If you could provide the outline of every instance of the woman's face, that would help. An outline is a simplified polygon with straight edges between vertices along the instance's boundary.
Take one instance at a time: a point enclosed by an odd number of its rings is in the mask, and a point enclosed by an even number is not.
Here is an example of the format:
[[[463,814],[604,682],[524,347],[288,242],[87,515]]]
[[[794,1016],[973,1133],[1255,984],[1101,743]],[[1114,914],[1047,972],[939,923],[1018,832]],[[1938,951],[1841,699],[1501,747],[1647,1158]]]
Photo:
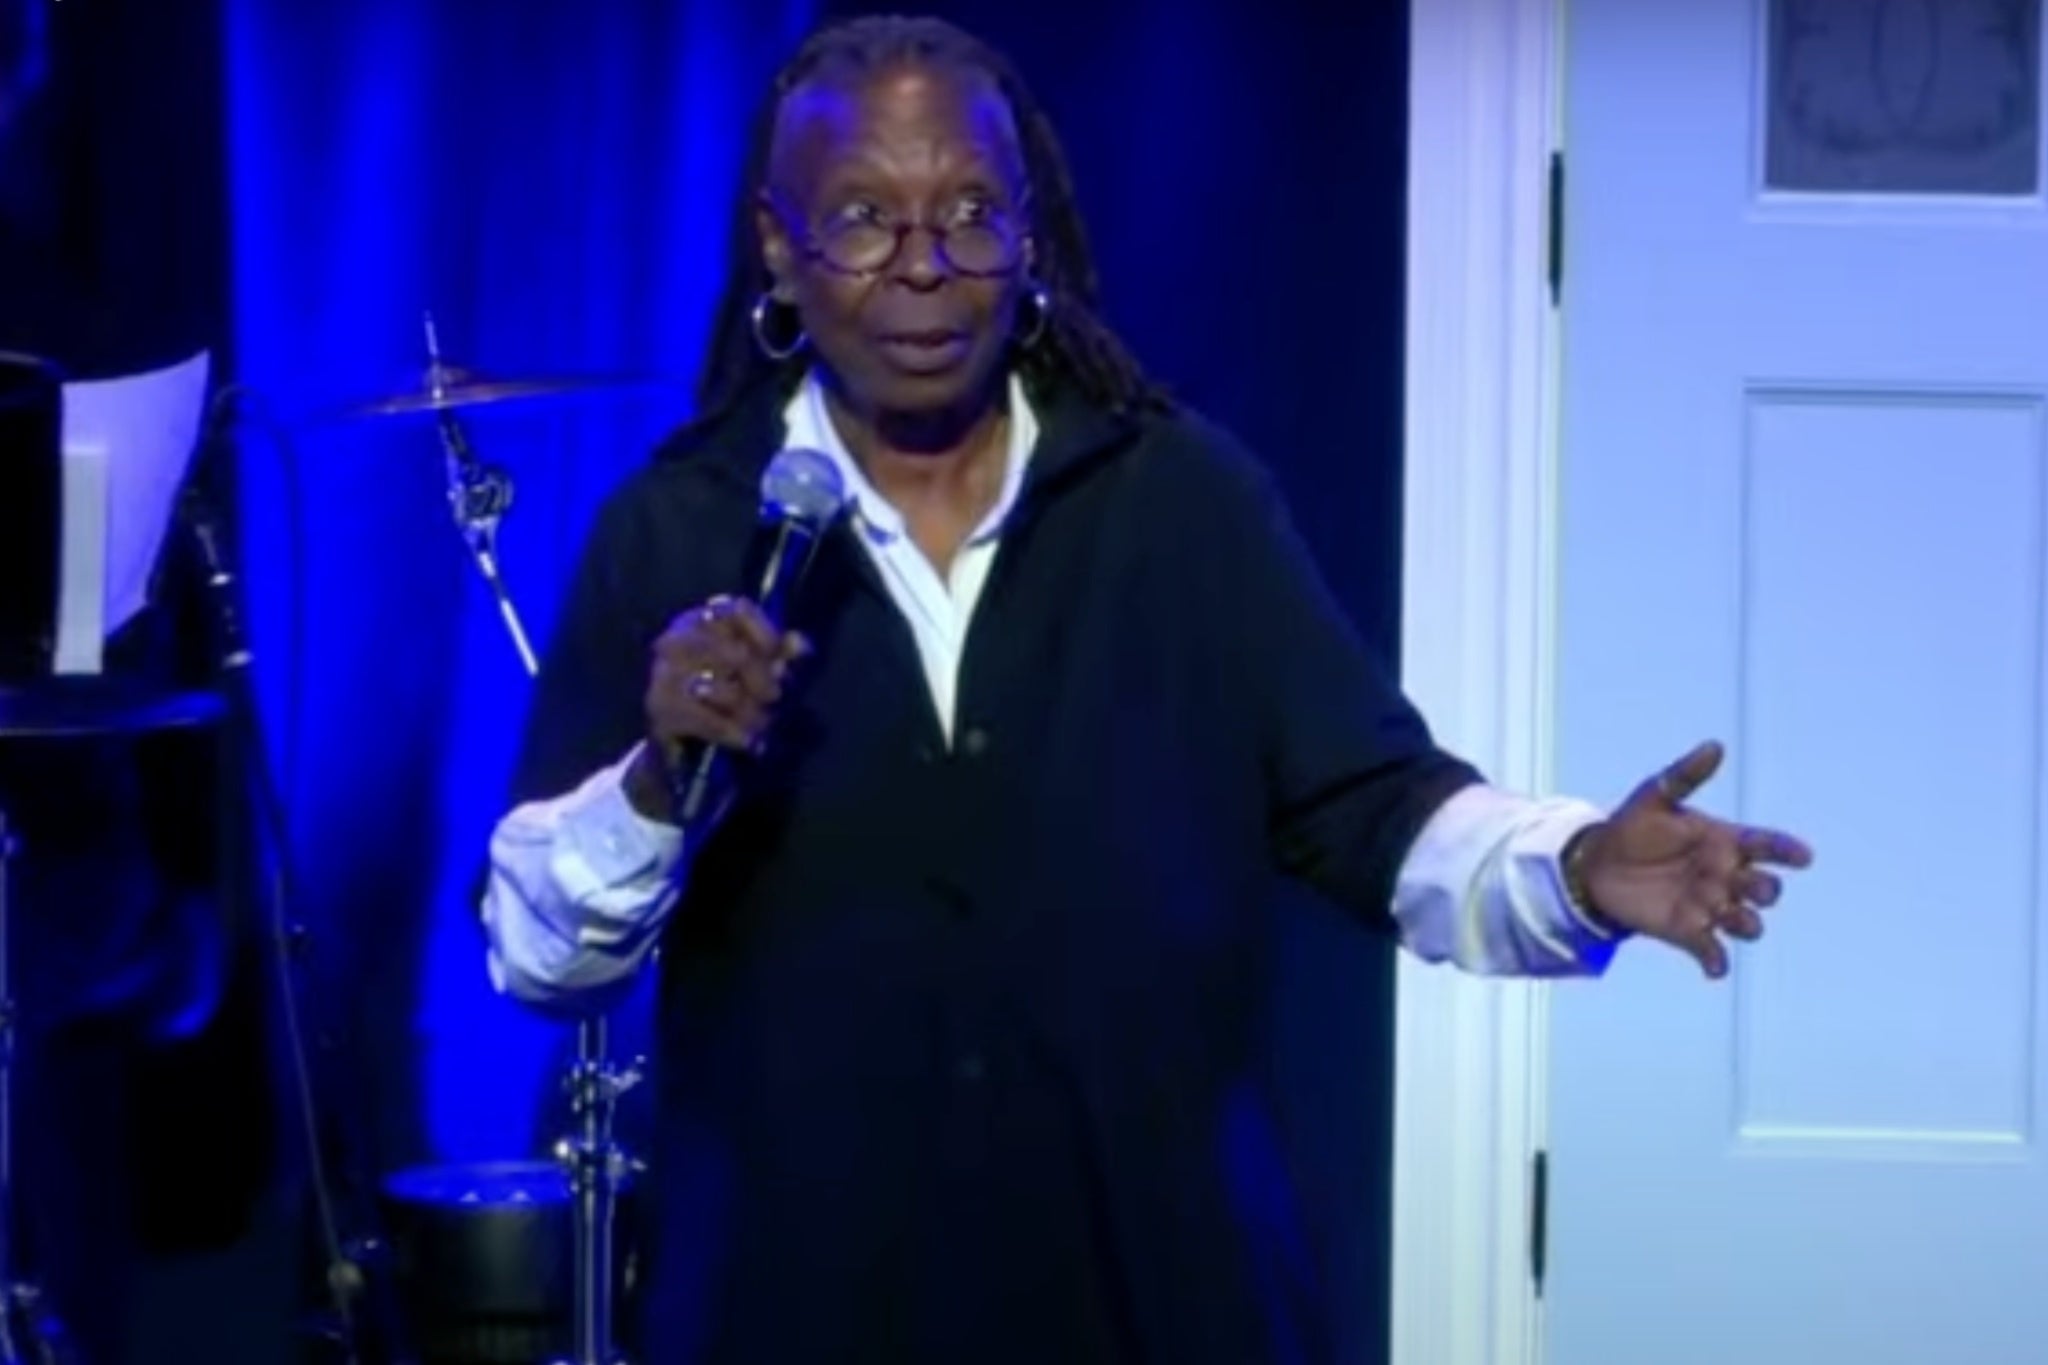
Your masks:
[[[1022,153],[1010,109],[992,82],[975,74],[916,64],[880,70],[856,84],[817,83],[790,92],[780,113],[770,174],[758,221],[778,299],[795,307],[817,355],[846,399],[867,415],[911,417],[969,413],[992,399],[1012,332],[1015,307],[1031,254]]]

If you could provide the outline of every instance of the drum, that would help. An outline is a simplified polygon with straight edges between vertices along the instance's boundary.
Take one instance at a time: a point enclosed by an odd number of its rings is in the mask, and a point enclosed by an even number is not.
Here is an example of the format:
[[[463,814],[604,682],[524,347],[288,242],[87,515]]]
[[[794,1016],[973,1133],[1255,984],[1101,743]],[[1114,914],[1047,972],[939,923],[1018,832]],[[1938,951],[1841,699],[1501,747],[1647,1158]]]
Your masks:
[[[407,1338],[419,1365],[535,1365],[572,1356],[575,1288],[574,1197],[567,1174],[554,1162],[534,1161],[422,1167],[400,1172],[385,1181],[382,1203],[391,1254],[389,1264]],[[634,1198],[629,1186],[619,1202],[616,1298],[622,1322],[629,1322],[637,1260],[631,1229]]]

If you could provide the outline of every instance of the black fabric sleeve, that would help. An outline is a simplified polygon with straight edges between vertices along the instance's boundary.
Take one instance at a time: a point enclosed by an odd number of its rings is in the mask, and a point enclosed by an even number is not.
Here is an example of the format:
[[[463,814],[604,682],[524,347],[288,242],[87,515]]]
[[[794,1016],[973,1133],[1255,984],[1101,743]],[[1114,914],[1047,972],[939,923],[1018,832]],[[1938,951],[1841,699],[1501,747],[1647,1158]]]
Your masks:
[[[1239,545],[1235,563],[1239,618],[1250,637],[1236,660],[1254,700],[1266,784],[1271,844],[1277,864],[1375,927],[1388,927],[1397,873],[1425,822],[1452,794],[1480,779],[1475,769],[1437,746],[1423,719],[1368,648],[1318,569],[1269,473],[1248,458],[1236,516]]]
[[[652,631],[632,577],[636,566],[646,566],[648,505],[643,481],[634,478],[604,502],[587,537],[554,630],[542,654],[512,786],[510,805],[563,795],[620,758],[644,735],[644,696],[648,674]]]

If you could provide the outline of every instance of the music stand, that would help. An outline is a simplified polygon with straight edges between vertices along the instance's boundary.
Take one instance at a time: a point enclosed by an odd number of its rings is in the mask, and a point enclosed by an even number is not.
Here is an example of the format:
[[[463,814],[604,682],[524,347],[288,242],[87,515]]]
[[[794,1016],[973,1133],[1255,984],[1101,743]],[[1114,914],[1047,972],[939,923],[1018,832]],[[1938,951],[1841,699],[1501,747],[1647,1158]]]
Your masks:
[[[62,547],[62,376],[55,366],[35,357],[0,354],[0,547],[5,547],[5,573],[0,575],[0,746],[131,738],[215,723],[225,712],[217,692],[180,689],[98,675],[63,676],[54,673]],[[18,1212],[14,1198],[13,1117],[18,1016],[9,946],[17,904],[11,877],[19,849],[10,792],[0,791],[0,1365],[49,1365],[69,1359],[68,1337],[40,1285],[24,1274],[15,1243]]]

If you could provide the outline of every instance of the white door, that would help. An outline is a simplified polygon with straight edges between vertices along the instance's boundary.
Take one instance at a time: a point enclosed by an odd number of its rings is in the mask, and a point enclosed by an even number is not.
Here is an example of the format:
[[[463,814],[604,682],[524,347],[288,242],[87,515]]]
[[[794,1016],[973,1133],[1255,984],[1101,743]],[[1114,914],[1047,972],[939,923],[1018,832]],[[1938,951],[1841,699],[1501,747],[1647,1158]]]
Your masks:
[[[1705,735],[1727,739],[1732,760],[1700,800],[1711,809],[1810,836],[1819,859],[1718,986],[1677,954],[1637,945],[1602,983],[1553,990],[1546,1352],[1549,1365],[2011,1365],[2048,1363],[2048,1082],[2045,720],[2048,716],[2048,226],[2041,192],[2041,0],[1573,0],[1568,9],[1557,786],[1608,798]]]

